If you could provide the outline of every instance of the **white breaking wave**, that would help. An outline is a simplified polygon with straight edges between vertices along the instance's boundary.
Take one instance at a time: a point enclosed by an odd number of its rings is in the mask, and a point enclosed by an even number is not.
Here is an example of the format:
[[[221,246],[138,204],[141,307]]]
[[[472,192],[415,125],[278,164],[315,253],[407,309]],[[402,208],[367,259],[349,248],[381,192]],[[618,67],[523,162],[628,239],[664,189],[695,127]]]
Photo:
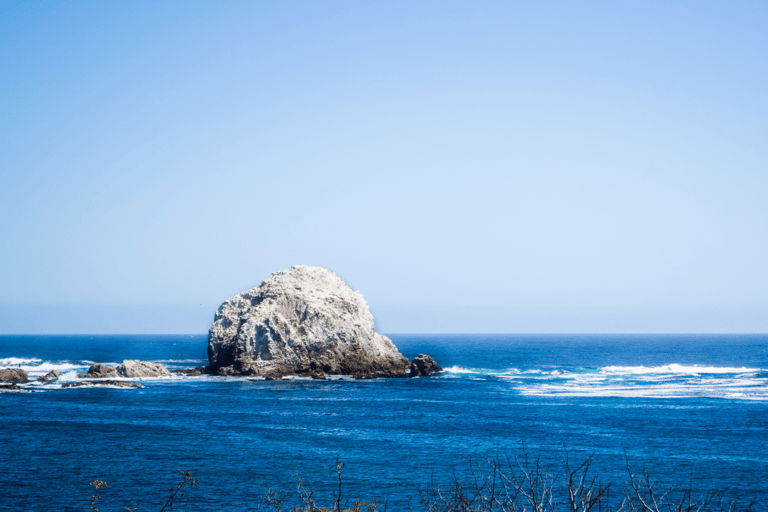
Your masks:
[[[28,365],[41,362],[41,360],[36,358],[23,358],[9,357],[0,359],[0,368],[13,367],[18,367],[21,365]]]
[[[68,363],[56,363],[44,362],[35,366],[28,366],[22,365],[21,368],[31,375],[43,375],[55,370],[64,373],[74,370],[87,370],[88,366],[86,366]]]
[[[444,367],[444,371],[448,373],[463,374],[472,374],[483,373],[476,370],[473,370],[457,366],[453,366],[445,368]]]
[[[521,394],[531,396],[545,396],[651,398],[685,398],[689,397],[768,401],[768,371],[761,368],[671,364],[655,366],[607,366],[599,368],[555,369],[529,369],[521,371],[513,367],[503,371],[453,366],[445,371],[458,377],[467,374],[464,378],[497,378],[508,383]]]
[[[68,382],[77,381],[78,379],[78,372],[76,371],[70,371],[65,373],[58,379],[58,380],[62,382]]]
[[[620,372],[602,369],[598,374],[585,374],[565,373],[558,379],[553,379],[543,382],[528,382],[519,388],[521,394],[532,396],[615,397],[660,398],[715,398],[761,400],[768,400],[768,379],[755,376],[760,370],[754,370],[754,373],[743,373],[743,368],[687,367],[674,368],[680,365],[668,365],[655,375],[647,376],[647,369],[636,369]],[[690,368],[705,369],[703,377]]]
[[[519,370],[515,368],[512,368],[504,372],[492,373],[493,376],[503,378],[516,378],[522,374]]]
[[[648,385],[634,385],[630,383],[613,382],[606,385],[594,385],[589,383],[577,382],[558,384],[543,384],[524,386],[519,389],[522,395],[537,396],[608,397],[667,398],[726,398],[731,399],[768,400],[768,379],[756,379],[752,380],[736,379],[726,379],[721,382],[715,383],[703,383],[694,381],[677,383],[667,383]]]
[[[55,370],[63,374],[70,372],[81,373],[86,372],[90,366],[95,363],[88,361],[44,361],[38,358],[25,358],[9,357],[0,359],[0,369],[7,368],[18,368],[25,371],[31,379],[48,373]],[[104,363],[109,366],[116,367],[118,363]]]
[[[608,373],[636,375],[659,374],[670,374],[668,373],[694,375],[705,374],[753,373],[763,371],[765,371],[757,368],[735,367],[721,367],[690,365],[673,364],[653,367],[637,366],[607,366],[600,369]]]
[[[443,369],[444,372],[451,374],[466,374],[479,375],[491,377],[511,377],[522,374],[519,370],[514,368],[510,368],[503,371],[493,370],[485,368],[467,368],[454,365]]]

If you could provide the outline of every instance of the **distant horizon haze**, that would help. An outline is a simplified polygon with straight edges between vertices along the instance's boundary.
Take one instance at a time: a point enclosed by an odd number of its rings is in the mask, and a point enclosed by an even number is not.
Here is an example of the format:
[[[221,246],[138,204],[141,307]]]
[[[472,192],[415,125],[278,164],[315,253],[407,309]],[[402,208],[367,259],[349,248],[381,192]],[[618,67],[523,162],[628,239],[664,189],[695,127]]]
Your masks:
[[[297,263],[330,268],[366,298],[382,333],[513,333],[768,333],[768,2],[502,2],[249,2],[32,2],[12,0],[0,3],[0,328],[0,333],[147,333],[206,332],[220,302]]]

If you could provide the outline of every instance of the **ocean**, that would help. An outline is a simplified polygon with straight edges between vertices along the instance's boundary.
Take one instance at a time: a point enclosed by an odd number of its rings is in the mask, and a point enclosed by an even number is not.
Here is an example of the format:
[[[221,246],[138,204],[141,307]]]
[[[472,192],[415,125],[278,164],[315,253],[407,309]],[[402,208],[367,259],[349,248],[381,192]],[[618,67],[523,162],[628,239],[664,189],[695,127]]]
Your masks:
[[[768,510],[768,335],[400,335],[389,336],[408,359],[425,352],[446,369],[442,374],[416,379],[251,381],[243,378],[183,377],[141,380],[142,389],[29,385],[35,393],[0,393],[0,510],[90,511],[93,480],[107,482],[97,506],[101,511],[118,510],[132,498],[145,511],[158,510],[170,487],[180,482],[177,469],[190,470],[199,483],[173,507],[193,511],[267,510],[261,498],[269,487],[278,492],[291,490],[298,478],[314,485],[316,499],[329,508],[338,485],[335,462],[342,461],[342,501],[377,500],[388,510],[424,510],[419,493],[437,485],[448,487],[454,480],[471,481],[473,465],[528,456],[551,468],[592,456],[591,473],[610,485],[618,501],[629,480],[627,463],[634,472],[648,471],[661,489],[692,487],[694,494],[717,489],[744,506],[755,498],[754,510]],[[0,368],[22,367],[34,378],[55,369],[65,374],[60,383],[74,380],[94,362],[117,364],[126,358],[160,362],[173,369],[206,365],[206,335],[80,336],[4,336],[0,336]]]

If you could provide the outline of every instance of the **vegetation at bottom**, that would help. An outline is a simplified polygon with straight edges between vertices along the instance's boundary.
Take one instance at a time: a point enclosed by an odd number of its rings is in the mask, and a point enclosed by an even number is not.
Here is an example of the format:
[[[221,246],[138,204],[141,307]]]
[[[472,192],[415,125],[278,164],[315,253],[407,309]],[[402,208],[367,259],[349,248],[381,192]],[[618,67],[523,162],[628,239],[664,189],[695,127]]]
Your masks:
[[[758,504],[754,500],[742,506],[718,491],[695,493],[690,483],[686,488],[677,489],[657,483],[648,471],[634,472],[626,455],[626,481],[619,483],[605,483],[592,473],[593,457],[573,463],[567,451],[560,466],[545,465],[540,457],[532,458],[525,452],[519,456],[509,459],[470,460],[470,478],[461,479],[454,474],[453,481],[443,486],[433,480],[427,488],[419,490],[420,502],[414,507],[409,506],[406,511],[419,510],[426,512],[684,512],[753,512]],[[322,503],[316,499],[314,486],[306,483],[298,474],[294,475],[295,484],[291,490],[279,492],[267,486],[256,502],[250,509],[279,512],[387,512],[386,504],[379,500],[350,502],[345,495],[342,474],[344,464],[338,456],[331,472],[335,481],[332,496]],[[178,484],[167,488],[168,496],[159,506],[159,512],[167,512],[199,482],[189,470],[178,470],[181,479]],[[90,508],[92,512],[99,512],[100,491],[108,486],[105,481],[97,480],[89,484],[94,487]],[[135,512],[139,505],[132,501],[123,505],[122,510]]]

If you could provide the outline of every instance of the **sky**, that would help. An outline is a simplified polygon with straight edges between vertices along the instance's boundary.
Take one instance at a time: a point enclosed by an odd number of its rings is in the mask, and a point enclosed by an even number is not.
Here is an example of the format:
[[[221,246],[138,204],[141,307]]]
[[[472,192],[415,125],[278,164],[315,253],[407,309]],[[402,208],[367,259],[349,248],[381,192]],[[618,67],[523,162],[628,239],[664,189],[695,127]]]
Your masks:
[[[206,333],[221,302],[258,284],[277,271],[299,264],[328,267],[365,296],[381,333],[766,333],[768,323],[768,4],[762,1],[524,2],[386,1],[199,2],[195,1],[27,2],[0,0],[0,334]]]

